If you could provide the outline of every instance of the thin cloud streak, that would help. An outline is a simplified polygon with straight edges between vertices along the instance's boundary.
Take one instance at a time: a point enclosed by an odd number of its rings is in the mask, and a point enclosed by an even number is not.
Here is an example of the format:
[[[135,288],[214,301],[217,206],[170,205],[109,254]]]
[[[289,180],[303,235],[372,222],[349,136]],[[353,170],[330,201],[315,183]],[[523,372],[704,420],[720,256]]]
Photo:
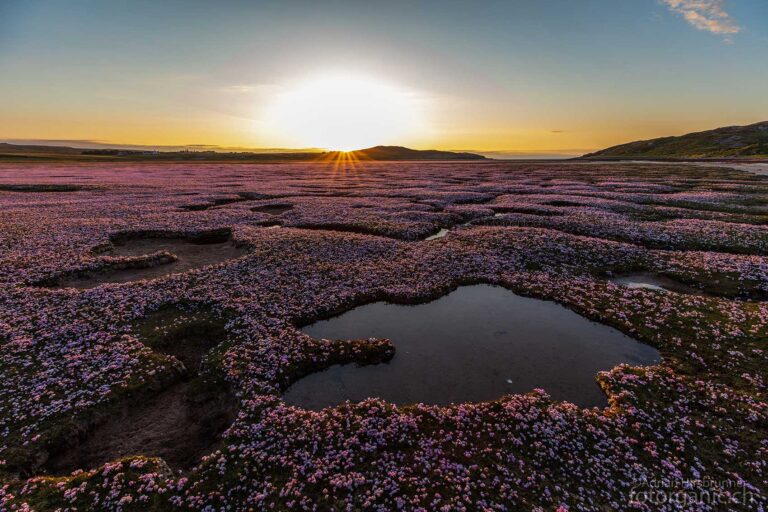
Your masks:
[[[697,29],[708,31],[715,34],[726,36],[726,41],[729,41],[728,36],[739,33],[742,29],[725,9],[725,0],[659,0],[671,10],[683,16],[686,21]]]

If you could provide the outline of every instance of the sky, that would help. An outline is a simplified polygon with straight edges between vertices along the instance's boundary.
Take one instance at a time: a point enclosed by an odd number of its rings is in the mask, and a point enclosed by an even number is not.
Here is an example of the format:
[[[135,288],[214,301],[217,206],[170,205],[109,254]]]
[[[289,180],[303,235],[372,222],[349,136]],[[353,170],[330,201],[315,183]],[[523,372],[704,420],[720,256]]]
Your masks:
[[[499,152],[506,155],[575,154],[624,142],[768,120],[768,2],[761,0],[577,0],[433,1],[218,1],[0,0],[0,140],[66,141],[161,146],[209,145],[241,149],[322,146],[324,131],[349,138],[349,126],[367,122],[361,115],[386,120],[386,133],[349,139],[349,144],[377,139],[410,147]],[[337,94],[327,102],[320,92],[331,89]]]

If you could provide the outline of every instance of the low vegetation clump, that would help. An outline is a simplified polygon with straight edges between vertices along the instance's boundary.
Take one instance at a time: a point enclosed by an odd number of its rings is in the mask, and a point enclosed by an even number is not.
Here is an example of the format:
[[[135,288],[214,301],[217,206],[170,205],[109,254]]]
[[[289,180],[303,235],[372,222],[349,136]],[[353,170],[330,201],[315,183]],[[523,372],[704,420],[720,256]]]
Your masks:
[[[205,165],[116,163],[78,170],[99,188],[51,195],[0,193],[0,510],[647,510],[762,510],[768,506],[768,346],[768,228],[765,223],[768,181],[745,172],[703,167],[652,165],[457,163],[365,163],[341,174],[323,164]],[[397,354],[397,339],[318,340],[301,333],[301,326],[375,300],[420,303],[472,282],[501,285],[520,295],[555,301],[657,348],[664,360],[650,367],[620,365],[595,377],[611,405],[586,409],[554,400],[541,388],[480,403],[396,406],[376,398],[313,412],[285,404],[281,392],[306,375],[340,363],[379,364]],[[189,269],[78,289],[40,287],[39,282],[69,273],[92,272],[110,258],[140,258],[155,252],[119,256],[121,233],[228,234],[223,244],[243,252]],[[666,276],[693,288],[691,293],[627,287],[612,281],[612,276],[643,272]],[[649,502],[647,490],[662,486],[674,499],[676,481],[702,490],[704,481],[718,502]],[[0,181],[13,182],[23,164],[0,167]],[[23,172],[42,180],[49,168],[26,163]],[[443,238],[423,240],[445,228]]]

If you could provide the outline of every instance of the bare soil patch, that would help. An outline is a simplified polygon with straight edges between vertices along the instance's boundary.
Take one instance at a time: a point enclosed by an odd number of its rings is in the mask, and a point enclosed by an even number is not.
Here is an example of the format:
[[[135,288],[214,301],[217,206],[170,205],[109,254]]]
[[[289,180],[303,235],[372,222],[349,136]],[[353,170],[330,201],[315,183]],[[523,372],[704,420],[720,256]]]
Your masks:
[[[77,272],[62,276],[46,285],[58,288],[76,288],[83,289],[95,287],[107,283],[122,283],[148,279],[153,279],[235,259],[247,254],[247,248],[231,242],[231,235],[219,236],[175,238],[160,238],[149,234],[145,239],[140,237],[123,239],[119,237],[113,240],[113,245],[105,248],[98,248],[98,252],[114,256],[120,256],[137,259],[110,264],[98,271]]]
[[[99,426],[82,443],[71,449],[50,458],[45,468],[49,474],[67,474],[77,469],[92,469],[111,461],[133,455],[160,457],[174,470],[181,471],[191,468],[204,455],[210,452],[222,433],[234,420],[236,413],[236,401],[221,384],[211,384],[196,379],[188,382],[180,382],[141,403],[120,408],[107,422]]]
[[[182,471],[192,468],[201,457],[213,450],[223,431],[234,421],[237,411],[237,402],[227,384],[213,371],[200,372],[200,362],[206,353],[227,340],[224,321],[207,312],[187,313],[174,308],[166,308],[150,315],[137,326],[138,335],[143,342],[154,349],[178,358],[185,366],[182,378],[159,390],[116,404],[103,421],[85,431],[75,443],[51,455],[45,465],[45,470],[50,474],[66,474],[78,469],[94,469],[107,462],[134,455],[161,457],[173,470]]]

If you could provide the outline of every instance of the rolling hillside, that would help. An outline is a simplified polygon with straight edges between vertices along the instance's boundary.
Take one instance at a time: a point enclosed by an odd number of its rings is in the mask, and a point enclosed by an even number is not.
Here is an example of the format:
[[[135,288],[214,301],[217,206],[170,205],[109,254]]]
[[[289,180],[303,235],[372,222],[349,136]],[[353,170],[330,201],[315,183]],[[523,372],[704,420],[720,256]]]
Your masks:
[[[581,158],[594,159],[657,158],[768,158],[768,121],[745,126],[732,126],[678,136],[660,138],[623,144],[585,155]]]

